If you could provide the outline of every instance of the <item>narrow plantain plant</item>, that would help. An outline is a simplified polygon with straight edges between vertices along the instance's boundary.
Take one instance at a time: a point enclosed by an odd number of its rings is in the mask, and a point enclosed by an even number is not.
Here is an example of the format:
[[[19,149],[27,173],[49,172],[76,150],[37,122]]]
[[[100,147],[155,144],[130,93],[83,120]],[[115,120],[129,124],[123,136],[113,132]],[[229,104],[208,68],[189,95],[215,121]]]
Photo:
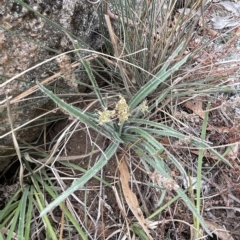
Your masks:
[[[83,112],[82,110],[68,104],[63,101],[42,85],[38,84],[40,89],[56,103],[67,112],[78,119],[85,124],[110,140],[110,144],[103,153],[98,162],[79,179],[73,182],[71,186],[55,200],[51,203],[40,213],[42,217],[53,208],[57,206],[75,191],[87,183],[87,181],[93,177],[106,165],[109,160],[117,151],[120,147],[125,148],[131,146],[141,160],[149,164],[167,179],[171,179],[168,169],[164,161],[164,156],[173,163],[185,178],[187,175],[184,169],[178,161],[156,138],[163,136],[174,137],[180,139],[186,139],[185,135],[171,128],[159,123],[147,119],[146,115],[141,110],[141,105],[148,96],[163,82],[183,65],[187,60],[188,56],[186,56],[179,62],[169,67],[170,61],[178,55],[182,48],[183,44],[181,44],[162,67],[159,72],[138,91],[133,96],[127,104],[125,99],[121,95],[119,102],[116,104],[115,111],[119,111],[116,115],[109,110],[107,110],[105,104],[101,107],[105,110],[100,113],[100,120],[99,114],[87,112]],[[173,190],[180,196],[208,234],[211,235],[198,211],[181,188],[176,184]],[[89,63],[83,60],[82,62],[86,69],[100,103],[104,102],[104,98],[101,93],[93,74]],[[210,148],[205,142],[197,138],[193,138],[191,141],[193,145],[199,148]],[[230,165],[224,158],[213,149],[210,151],[224,162]],[[116,116],[117,115],[118,120],[116,123]]]
[[[158,121],[155,110],[163,100],[190,95],[202,92],[208,93],[202,79],[196,79],[195,82],[175,84],[174,82],[181,74],[180,68],[190,60],[190,54],[184,55],[189,41],[194,34],[194,27],[197,21],[191,22],[191,14],[198,5],[194,5],[188,15],[181,14],[173,25],[172,20],[177,1],[169,1],[168,6],[162,1],[141,1],[139,6],[137,1],[125,0],[116,2],[112,1],[112,5],[103,3],[103,8],[99,15],[102,19],[102,35],[106,36],[105,43],[107,54],[97,53],[95,60],[98,64],[97,68],[90,66],[89,62],[82,59],[80,54],[78,60],[83,64],[91,82],[91,96],[102,106],[92,111],[85,111],[67,103],[38,82],[39,89],[55,102],[66,113],[74,117],[106,138],[110,143],[102,153],[97,163],[90,170],[83,170],[83,176],[73,182],[71,186],[59,196],[55,190],[44,168],[41,168],[41,176],[35,173],[30,177],[33,185],[24,189],[22,196],[18,193],[21,198],[15,202],[11,201],[6,209],[11,209],[11,216],[14,220],[9,232],[13,234],[17,230],[20,239],[29,239],[30,217],[34,203],[44,222],[49,239],[56,239],[56,235],[46,214],[59,205],[82,239],[87,239],[87,234],[79,227],[77,222],[63,206],[66,199],[95,176],[108,162],[113,155],[122,150],[131,149],[146,166],[150,166],[168,182],[172,183],[171,189],[167,184],[161,187],[175,193],[175,197],[166,204],[153,212],[147,219],[152,219],[164,209],[178,199],[182,198],[186,205],[193,214],[197,229],[199,231],[199,222],[207,233],[211,235],[200,213],[200,197],[198,191],[198,202],[196,207],[186,194],[170,176],[170,170],[167,161],[177,168],[183,177],[187,177],[185,170],[177,158],[157,140],[161,137],[167,137],[182,140],[190,137]],[[191,145],[199,149],[207,149],[221,161],[230,165],[221,155],[207,144],[203,138],[191,137]],[[133,225],[131,229],[143,239],[147,237],[138,225]],[[42,195],[43,189],[55,200],[48,205],[46,205]],[[6,219],[1,226],[8,224],[11,220],[6,216],[10,212],[3,211],[0,216],[2,220]],[[26,219],[26,230],[18,229],[22,224],[18,217]],[[74,52],[81,53],[82,49],[78,47],[80,41],[74,45]],[[96,78],[100,78],[106,84],[100,87]],[[29,7],[20,0],[14,0],[26,7]],[[194,89],[192,93],[185,88],[190,86]],[[76,40],[74,36],[66,32],[72,40]],[[220,90],[213,87],[214,92]],[[201,167],[199,162],[199,172]],[[30,196],[27,200],[26,195]]]

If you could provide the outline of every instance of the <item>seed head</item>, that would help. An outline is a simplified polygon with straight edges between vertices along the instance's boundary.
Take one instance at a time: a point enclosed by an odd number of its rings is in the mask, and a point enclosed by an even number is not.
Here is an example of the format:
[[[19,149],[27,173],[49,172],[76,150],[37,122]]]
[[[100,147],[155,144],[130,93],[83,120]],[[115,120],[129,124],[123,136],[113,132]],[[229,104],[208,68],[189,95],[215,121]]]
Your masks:
[[[119,125],[123,122],[128,120],[128,118],[130,115],[129,110],[129,106],[127,104],[125,99],[121,96],[120,95],[120,99],[117,103],[115,109],[117,113],[118,114],[116,114],[119,120]]]
[[[99,124],[102,125],[106,123],[110,122],[112,121],[111,117],[112,119],[115,115],[115,110],[111,111],[106,109],[103,109],[105,110],[101,112],[101,111],[98,112],[99,116]]]
[[[140,106],[138,107],[140,107],[140,111],[144,114],[148,112],[148,109],[147,102],[145,99]]]

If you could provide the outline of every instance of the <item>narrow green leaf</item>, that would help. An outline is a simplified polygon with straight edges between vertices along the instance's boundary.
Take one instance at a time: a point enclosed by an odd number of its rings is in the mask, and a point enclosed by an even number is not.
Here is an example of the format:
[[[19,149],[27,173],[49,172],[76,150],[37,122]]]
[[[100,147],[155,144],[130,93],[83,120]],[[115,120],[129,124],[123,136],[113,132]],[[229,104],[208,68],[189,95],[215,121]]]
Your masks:
[[[159,75],[160,75],[165,72],[166,72],[167,69],[172,61],[178,54],[182,49],[185,43],[186,42],[183,42],[180,44],[179,45],[169,58],[168,58],[166,62],[161,69],[160,68]]]
[[[28,206],[26,215],[25,232],[25,238],[23,239],[30,239],[30,235],[31,223],[33,207],[33,196],[34,186],[31,186],[28,196]]]
[[[11,205],[12,205],[13,202],[17,199],[19,194],[20,194],[21,190],[22,189],[18,189],[18,190],[14,195],[8,202],[4,209],[0,211],[0,222],[2,222],[3,218],[4,220],[6,216],[10,214],[8,213],[13,210],[11,209],[13,209]],[[13,204],[14,206],[15,209],[15,203]]]
[[[202,217],[199,213],[195,206],[193,204],[187,196],[182,189],[178,188],[180,189],[177,189],[177,192],[178,194],[183,200],[186,204],[189,209],[194,215],[198,220],[208,235],[212,237],[212,234],[207,227]]]
[[[166,130],[158,130],[150,128],[141,128],[143,129],[147,132],[151,134],[155,134],[153,135],[161,137],[160,136],[174,137],[180,139],[185,139],[189,136],[183,134],[176,131]]]
[[[192,203],[182,189],[180,189],[180,188],[176,190],[179,195],[183,200],[186,204],[189,209],[199,221],[207,233],[211,236],[211,234],[203,220],[201,216],[198,212],[194,205]],[[146,155],[146,157],[140,157],[144,160],[145,158],[147,162],[153,166],[156,171],[157,171],[162,175],[167,178],[170,178],[168,173],[167,172],[164,168],[165,167],[160,166],[159,161],[155,161]],[[149,156],[154,156],[155,149],[154,149],[145,141],[142,142],[142,147],[146,148]]]
[[[178,195],[174,197],[170,200],[164,205],[162,206],[149,216],[148,215],[148,219],[151,219],[157,216],[164,210],[172,204],[181,197],[179,196],[181,195]]]
[[[226,164],[230,167],[232,168],[233,167],[231,163],[225,158],[215,150],[212,148],[208,146],[207,147],[208,149],[210,153],[211,153],[217,157],[218,159]]]
[[[200,148],[198,156],[197,175],[196,194],[196,208],[199,213],[200,213],[201,203],[201,196],[202,188],[201,184],[202,178],[202,168],[204,153],[205,150]],[[205,140],[206,136],[207,127],[208,121],[208,115],[210,107],[210,101],[207,106],[205,115],[202,127],[201,138],[203,140]],[[196,230],[197,238],[200,236],[198,236],[200,228],[200,224],[199,219],[196,219],[196,223],[195,227],[197,231]]]
[[[26,186],[23,191],[23,193],[21,201],[21,205],[19,218],[18,231],[18,240],[24,240],[25,238],[24,239],[25,222],[25,217],[26,209],[27,199],[29,191],[29,186]]]
[[[41,91],[47,95],[49,97],[57,104],[71,115],[75,117],[102,135],[110,139],[112,138],[112,134],[108,133],[103,127],[101,127],[91,120],[81,109],[77,109],[77,108],[70,105],[59,98],[54,94],[42,85],[41,84],[37,82],[38,85]],[[119,136],[118,139],[120,139]]]
[[[88,171],[84,169],[77,165],[67,161],[61,161],[61,164],[65,166],[72,168],[70,169],[75,169],[82,172],[86,173]],[[98,180],[100,182],[101,182],[107,186],[111,188],[112,188],[112,185],[104,180],[97,176],[94,176],[94,178]]]
[[[45,216],[42,216],[45,226],[45,227],[47,234],[46,238],[48,238],[50,236],[52,240],[58,240],[52,225],[47,215],[43,215]],[[35,198],[37,201],[37,205],[40,211],[44,208],[45,204],[43,198],[42,200],[41,194],[38,194],[42,191],[36,191],[35,189],[34,194]],[[38,185],[36,181],[35,183],[35,187],[36,186]],[[39,186],[37,187],[38,189],[39,187]]]
[[[131,226],[130,226],[135,234],[142,240],[149,240],[149,239],[145,233],[141,228],[141,227],[135,224]]]
[[[79,179],[73,182],[70,188],[69,188],[65,191],[56,199],[52,202],[41,212],[40,216],[43,216],[53,208],[57,206],[63,201],[70,195],[81,187],[90,179],[101,169],[105,166],[110,158],[111,158],[118,148],[118,145],[120,144],[112,143],[111,143],[104,153],[100,158],[98,162],[90,169]]]
[[[20,203],[20,201],[18,201],[18,203],[17,201],[15,205],[15,203],[11,205],[13,206],[10,207],[14,206],[12,210],[8,212],[10,213],[4,217],[6,218],[3,219],[3,221],[1,221],[0,228],[1,229],[4,227],[8,226],[9,227],[8,225],[11,220],[12,222],[12,218],[13,219],[15,214],[18,209],[18,207]]]
[[[106,107],[104,101],[103,101],[101,93],[100,93],[98,85],[94,76],[90,65],[89,62],[83,59],[81,61],[90,79],[93,86],[95,92],[100,102],[103,109]]]
[[[155,154],[159,153],[159,154],[163,152],[165,149],[161,143],[159,142],[153,137],[144,130],[136,127],[129,127],[128,130],[128,132],[133,132],[137,133],[143,138],[147,141],[158,150],[157,151]]]
[[[36,206],[39,210],[39,213],[43,208],[44,210],[45,204],[45,199],[44,199],[42,191],[38,183],[35,178],[34,179],[35,174],[32,174],[31,177],[32,181],[34,184],[34,191],[33,193],[37,203]],[[46,215],[42,217],[42,219],[44,223],[46,231],[46,239],[57,240],[57,237],[52,224],[47,215]],[[41,184],[45,182],[43,181],[42,181]]]
[[[13,219],[12,218],[11,226],[8,232],[7,236],[7,240],[10,240],[16,238],[14,237],[15,233],[16,225],[19,217],[21,206],[21,200],[20,203],[16,209],[15,212]]]
[[[164,130],[168,132],[168,131],[170,132],[174,132],[175,134],[179,134],[180,137],[181,135],[184,139],[186,137],[185,135],[181,133],[170,127],[163,124],[147,120],[143,119],[135,118],[129,118],[129,120],[128,121],[133,123],[137,123],[143,125],[150,126],[156,128],[160,130]]]
[[[150,133],[150,132],[162,134],[166,134],[167,137],[169,133],[169,136],[175,137],[181,139],[185,139],[189,137],[175,130],[170,127],[164,125],[160,123],[157,123],[152,121],[141,119],[131,119],[130,117],[129,122],[134,123],[138,123],[140,124],[158,128],[163,130],[163,132],[158,132],[158,130],[154,131],[156,130],[149,128],[143,129],[146,131]],[[192,144],[201,149],[201,148],[209,150],[212,154],[216,156],[219,160],[223,162],[229,166],[232,167],[232,165],[220,154],[214,149],[201,139],[194,137],[192,137],[191,142]],[[128,129],[127,127],[125,131],[129,130]]]
[[[0,240],[4,240],[2,233],[0,231]]]
[[[135,108],[151,93],[163,82],[173,73],[179,69],[187,60],[189,56],[190,55],[186,55],[183,59],[173,66],[172,68],[167,71],[166,72],[161,70],[147,83],[134,95],[129,103],[130,111],[131,111]]]
[[[37,180],[40,183],[38,184],[42,184],[44,189],[50,194],[52,198],[56,199],[58,197],[57,192],[53,184],[49,178],[46,173],[43,173],[43,174],[47,179],[50,185],[49,185],[42,181],[42,178],[38,177],[40,176],[36,174],[33,174],[33,178]],[[78,233],[81,238],[81,239],[86,240],[88,239],[87,236],[81,228],[81,227],[72,214],[65,208],[63,210],[62,206],[64,205],[60,204],[61,209],[65,212],[64,213],[64,214],[71,222],[76,229]]]
[[[200,139],[198,139],[194,137],[193,139],[192,137],[191,143],[195,144],[194,145],[200,149],[205,149],[207,150],[214,155],[221,161],[228,165],[228,166],[232,168],[233,167],[229,161],[227,160],[220,154],[214,149],[206,143],[204,142]]]
[[[144,129],[132,127],[133,128],[128,128],[128,131],[132,132],[136,132],[136,133],[140,134],[140,136],[150,143],[153,146],[158,150],[155,153],[155,155],[159,155],[160,154],[164,151],[166,153],[168,160],[169,158],[178,169],[182,174],[183,176],[187,176],[187,175],[184,169],[180,163],[178,161],[170,152],[165,149],[163,145],[159,142],[152,136],[148,133],[147,134],[147,129]]]
[[[77,222],[70,212],[66,209],[64,209],[64,213],[67,217],[69,220],[73,225],[77,231],[82,240],[88,240],[88,238],[86,234],[84,233],[79,224],[79,222]]]
[[[163,161],[163,160],[158,157],[156,157],[154,153],[157,151],[150,145],[150,144],[145,141],[143,141],[143,143],[138,147],[134,147],[134,149],[136,152],[136,153],[140,152],[141,149],[145,149],[147,153],[145,156],[141,156],[141,159],[147,163],[151,166],[158,172],[165,177],[166,177],[170,176],[168,175],[165,166],[166,168],[166,166]],[[138,151],[135,150],[137,149]]]

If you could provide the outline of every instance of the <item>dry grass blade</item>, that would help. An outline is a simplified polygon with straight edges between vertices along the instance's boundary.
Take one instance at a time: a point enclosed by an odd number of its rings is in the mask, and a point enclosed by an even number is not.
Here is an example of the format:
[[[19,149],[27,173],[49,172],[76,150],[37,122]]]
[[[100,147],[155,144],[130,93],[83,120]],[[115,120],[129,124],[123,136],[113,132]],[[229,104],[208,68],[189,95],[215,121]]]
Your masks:
[[[64,209],[62,209],[61,224],[60,232],[59,236],[59,240],[62,240],[63,238],[64,223],[64,216],[65,218],[64,214],[65,216],[64,212],[65,206],[65,202],[63,202],[63,207],[62,208]]]
[[[34,67],[29,68],[24,71],[23,71],[18,74],[14,76],[8,80],[1,84],[0,83],[0,88],[1,88],[8,84],[14,80],[18,78],[28,72],[36,68],[41,66],[42,65],[51,61],[59,57],[59,56],[63,56],[64,55],[75,51],[76,50],[71,50],[73,51],[70,51],[60,54],[57,56],[55,56],[44,61],[40,63],[33,66]]]
[[[23,124],[13,129],[14,132],[20,129],[21,129],[27,125],[37,120],[38,119],[39,119],[53,112],[57,112],[55,111],[59,109],[60,108],[56,108],[50,111],[46,112],[45,113],[38,116],[27,122],[26,122]],[[8,131],[8,132],[2,135],[0,135],[0,139],[2,139],[7,136],[11,134],[11,131]],[[10,106],[10,103],[9,104]]]
[[[62,141],[65,137],[65,135],[74,124],[75,124],[76,120],[75,120],[67,127],[59,137],[57,141],[53,147],[48,157],[41,161],[41,166],[33,171],[33,173],[34,173],[41,170],[42,169],[47,165],[49,165],[57,160],[59,156],[57,155],[55,158],[54,156],[58,150],[59,146],[61,146],[62,142]],[[28,161],[33,162],[35,161],[31,159],[28,154],[25,154],[26,160],[30,160]],[[25,177],[29,175],[31,174],[26,174]]]
[[[8,117],[11,129],[12,137],[14,145],[18,158],[20,162],[20,167],[19,178],[19,182],[22,188],[23,188],[23,166],[21,156],[19,145],[14,132],[13,122],[12,120],[10,106],[9,99],[10,98],[6,97],[7,107]]]
[[[105,18],[107,25],[111,40],[114,49],[115,55],[118,58],[120,58],[121,54],[120,55],[117,42],[117,38],[114,32],[113,28],[111,24],[110,17],[107,15],[105,15]],[[124,86],[128,93],[130,93],[129,88],[129,84],[132,82],[128,79],[125,78],[128,78],[126,73],[125,75],[125,73],[124,68],[122,63],[120,62],[118,62],[118,66],[121,73],[121,75],[123,78]]]
[[[150,240],[152,239],[152,238],[147,227],[146,221],[144,217],[141,209],[140,209],[136,195],[133,193],[129,187],[128,183],[130,179],[130,176],[128,168],[125,161],[125,156],[123,156],[120,163],[118,167],[120,172],[120,179],[124,196],[129,207],[134,215],[137,219],[139,223],[147,235]]]
[[[36,85],[28,89],[14,98],[9,101],[10,103],[11,104],[15,103],[28,96],[35,92],[39,89],[38,85]],[[62,71],[58,71],[60,72],[56,73],[52,76],[47,78],[40,83],[43,85],[48,84],[53,82],[55,79],[65,73]],[[71,65],[71,69],[78,67],[82,63],[74,63],[72,64]],[[97,57],[95,56],[93,57],[89,57],[84,60],[89,61],[90,61]],[[6,104],[4,104],[0,106],[0,109],[4,108],[8,105]]]

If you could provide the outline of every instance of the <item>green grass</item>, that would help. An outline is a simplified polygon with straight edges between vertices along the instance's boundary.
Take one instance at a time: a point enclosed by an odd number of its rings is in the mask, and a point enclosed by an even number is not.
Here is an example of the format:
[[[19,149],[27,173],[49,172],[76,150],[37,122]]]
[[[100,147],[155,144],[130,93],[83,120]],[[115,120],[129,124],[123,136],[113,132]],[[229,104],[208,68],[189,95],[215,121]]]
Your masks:
[[[81,187],[100,170],[106,165],[108,161],[116,152],[120,143],[124,144],[126,147],[133,145],[133,149],[143,161],[145,161],[158,171],[158,173],[168,179],[171,179],[163,160],[157,156],[165,153],[175,166],[176,166],[185,178],[187,175],[182,167],[174,156],[169,153],[167,149],[162,146],[155,138],[158,138],[162,136],[172,136],[172,132],[177,132],[170,128],[162,134],[162,126],[152,121],[146,122],[140,120],[145,118],[141,112],[133,119],[129,118],[129,121],[123,122],[120,125],[113,121],[102,126],[98,125],[98,114],[83,113],[81,110],[71,106],[61,100],[55,95],[41,85],[39,83],[39,88],[61,107],[71,115],[72,115],[99,133],[111,140],[112,142],[97,163],[78,180],[73,182],[70,188],[66,191],[57,199],[50,204],[42,211],[41,216],[43,216],[53,208],[59,204],[80,187]],[[151,81],[145,84],[131,99],[129,105],[131,112],[135,111],[135,108],[141,104],[163,81],[173,73],[178,70],[180,66],[186,62],[187,58],[186,56],[185,58],[168,70],[169,63],[167,62]],[[205,231],[210,233],[205,225],[203,220],[199,213],[187,196],[177,185],[175,190],[182,198],[197,219],[202,225]],[[84,63],[95,90],[100,103],[103,102],[103,96],[101,96],[100,90],[93,75],[89,64]],[[197,147],[201,147],[201,140],[195,139],[191,142]],[[181,44],[169,59],[173,59],[179,52],[182,48]],[[148,130],[155,132],[154,136],[149,134]],[[214,150],[210,150],[217,156],[220,157]],[[137,143],[138,139],[141,139],[141,144]],[[145,150],[139,154],[141,148]],[[205,147],[211,148],[206,143]],[[152,126],[149,130],[147,125]],[[180,137],[184,137],[179,133]],[[91,116],[91,119],[86,116]]]
[[[205,150],[209,152],[222,164],[231,165],[222,155],[205,141],[208,121],[208,111],[202,125],[202,132],[200,137],[184,133],[180,128],[185,124],[179,120],[179,130],[173,116],[174,102],[180,102],[200,94],[210,99],[210,93],[229,91],[228,87],[215,84],[216,78],[201,77],[184,81],[189,73],[187,67],[192,64],[194,55],[198,49],[188,49],[188,45],[196,32],[193,22],[189,20],[190,16],[179,15],[177,21],[173,24],[172,22],[176,1],[172,1],[165,7],[159,5],[161,1],[142,1],[140,5],[133,1],[119,1],[109,9],[120,17],[114,20],[104,16],[108,7],[105,3],[99,6],[99,16],[101,20],[101,31],[105,44],[105,52],[98,52],[82,47],[83,43],[73,35],[31,8],[25,3],[19,0],[14,0],[18,3],[32,11],[47,22],[69,35],[72,39],[77,40],[74,49],[60,55],[75,53],[78,61],[82,64],[91,82],[88,86],[89,94],[82,93],[83,100],[89,102],[90,107],[82,109],[64,99],[59,95],[49,90],[51,87],[36,83],[47,98],[51,99],[64,114],[82,123],[87,130],[92,129],[109,142],[105,149],[99,149],[101,153],[97,161],[89,169],[84,169],[68,161],[63,161],[61,164],[83,174],[79,177],[72,176],[72,181],[64,189],[57,159],[65,147],[64,140],[68,136],[70,127],[53,143],[50,151],[43,151],[42,146],[29,146],[21,152],[26,173],[25,175],[23,189],[16,192],[0,213],[1,233],[0,238],[12,239],[15,233],[21,239],[29,239],[32,232],[31,225],[39,217],[38,226],[44,225],[46,239],[59,239],[60,233],[55,231],[60,227],[51,219],[55,212],[61,212],[65,223],[71,233],[70,225],[82,239],[90,239],[91,234],[87,228],[86,219],[90,214],[86,209],[83,221],[74,210],[71,199],[76,191],[83,191],[85,187],[93,177],[103,186],[113,190],[115,186],[98,175],[108,164],[110,160],[123,154],[128,156],[129,166],[137,159],[140,163],[146,179],[150,179],[150,175],[154,173],[163,180],[160,185],[147,183],[156,190],[160,190],[161,194],[158,207],[145,215],[150,229],[155,220],[165,210],[181,199],[192,215],[194,229],[196,237],[200,237],[203,229],[210,237],[212,235],[201,214],[201,179],[204,174],[202,170]],[[171,173],[175,171],[183,178],[189,177],[187,164],[183,164],[173,150],[161,142],[162,138],[178,141],[189,141],[187,146],[199,150],[197,171],[196,194],[196,202],[192,201],[187,190],[183,190]],[[144,232],[134,217],[131,224],[125,223],[129,231],[142,239],[147,239],[148,233]],[[40,63],[13,77],[9,81],[17,79],[26,72],[31,71],[44,63]],[[32,167],[29,162],[34,162],[34,158],[29,156],[28,151],[31,155],[38,156],[37,168]],[[82,53],[87,53],[95,61],[89,61],[82,57]],[[164,202],[164,197],[170,193],[172,198],[168,202]],[[159,110],[166,101],[170,104],[165,109]],[[53,120],[49,119],[43,123],[44,128]],[[91,141],[95,143],[96,139],[88,132]],[[100,118],[102,113],[106,114],[103,122]],[[52,61],[59,56],[55,56],[45,62]],[[123,230],[123,235],[128,236]]]

